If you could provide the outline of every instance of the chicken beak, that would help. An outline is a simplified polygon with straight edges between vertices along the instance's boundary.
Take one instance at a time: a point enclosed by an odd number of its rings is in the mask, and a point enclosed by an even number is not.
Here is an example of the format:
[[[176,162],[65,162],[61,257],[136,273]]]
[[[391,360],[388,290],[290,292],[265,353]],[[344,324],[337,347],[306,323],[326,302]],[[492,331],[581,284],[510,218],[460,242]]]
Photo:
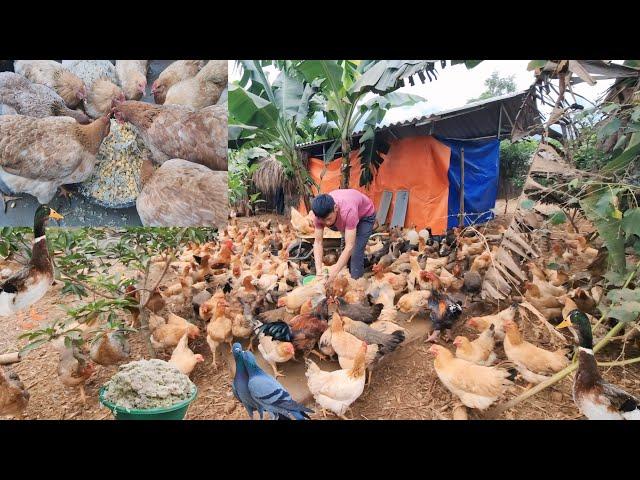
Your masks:
[[[49,217],[55,220],[60,220],[64,218],[64,217],[54,210],[50,208]]]
[[[566,318],[568,319],[566,319],[556,326],[556,329],[560,329],[572,326],[573,325],[570,319]]]

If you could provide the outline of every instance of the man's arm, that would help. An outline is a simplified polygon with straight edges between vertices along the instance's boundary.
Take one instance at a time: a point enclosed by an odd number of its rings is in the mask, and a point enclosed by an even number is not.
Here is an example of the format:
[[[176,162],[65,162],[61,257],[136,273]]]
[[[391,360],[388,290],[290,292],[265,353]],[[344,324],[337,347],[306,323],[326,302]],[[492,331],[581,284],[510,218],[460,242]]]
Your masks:
[[[329,279],[331,280],[335,278],[340,271],[346,266],[350,258],[354,248],[356,239],[356,229],[347,229],[344,234],[345,240],[345,246],[342,253],[338,259],[335,265],[331,267],[330,275]]]
[[[322,275],[323,259],[323,236],[324,228],[317,228],[316,226],[314,237],[314,249],[313,247],[314,254],[314,258],[316,270],[316,275]]]

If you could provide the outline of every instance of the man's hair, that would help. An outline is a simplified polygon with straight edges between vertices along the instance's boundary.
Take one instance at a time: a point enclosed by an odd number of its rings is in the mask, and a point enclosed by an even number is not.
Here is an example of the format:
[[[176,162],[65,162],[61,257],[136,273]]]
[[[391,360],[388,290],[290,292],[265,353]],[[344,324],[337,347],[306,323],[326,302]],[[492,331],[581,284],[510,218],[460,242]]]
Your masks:
[[[322,194],[313,199],[312,205],[312,210],[315,216],[321,219],[323,219],[329,215],[333,210],[335,205],[335,201],[330,195],[326,194]]]

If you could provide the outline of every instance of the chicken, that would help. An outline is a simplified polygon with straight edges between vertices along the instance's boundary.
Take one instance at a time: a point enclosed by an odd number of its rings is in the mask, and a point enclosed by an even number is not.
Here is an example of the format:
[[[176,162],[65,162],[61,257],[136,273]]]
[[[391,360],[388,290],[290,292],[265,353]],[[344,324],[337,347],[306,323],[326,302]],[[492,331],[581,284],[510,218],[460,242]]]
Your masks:
[[[286,307],[286,310],[290,313],[294,313],[298,312],[303,304],[310,298],[317,298],[325,294],[324,285],[320,282],[316,281],[306,285],[297,287],[286,295],[278,300],[278,307]]]
[[[0,366],[0,415],[17,415],[26,409],[30,397],[29,393],[15,372],[7,367]]]
[[[489,315],[472,317],[467,321],[467,325],[481,332],[485,331],[493,324],[495,331],[495,338],[501,341],[503,340],[505,335],[504,326],[504,321],[509,320],[514,320],[518,304],[514,303],[509,307],[495,314]]]
[[[200,354],[194,354],[188,345],[188,336],[186,332],[181,338],[174,350],[168,362],[176,366],[183,374],[190,376],[197,363],[203,362],[205,358]]]
[[[152,293],[150,298],[146,301],[146,308],[152,312],[156,314],[166,307],[166,302],[164,298],[160,292],[159,288],[156,288]]]
[[[0,106],[8,107],[16,112],[15,114],[39,118],[51,116],[66,116],[74,118],[78,123],[87,124],[91,122],[90,118],[81,111],[73,110],[66,106],[63,99],[52,89],[44,85],[30,82],[26,77],[10,72],[1,72],[0,77]]]
[[[568,365],[569,361],[566,357],[567,351],[564,349],[560,349],[553,352],[542,349],[530,343],[523,339],[518,327],[513,320],[508,320],[503,323],[506,334],[504,341],[504,348],[507,358],[514,363],[524,379],[533,384],[537,384],[547,380],[549,376],[560,371]]]
[[[330,301],[327,300],[327,307],[324,311],[327,317],[335,311],[337,311],[340,315],[347,316],[357,321],[369,324],[377,320],[383,308],[383,304],[376,304],[372,305],[366,300],[362,303],[347,303],[343,298],[336,297]]]
[[[85,109],[88,115],[93,118],[97,118],[110,112],[116,102],[120,102],[125,100],[125,96],[120,86],[115,66],[109,60],[67,60],[61,64],[83,81],[87,88],[87,96],[85,102]]]
[[[210,320],[219,302],[225,302],[225,295],[222,289],[218,289],[214,295],[200,305],[199,310],[199,315],[202,320],[206,321]]]
[[[91,176],[96,162],[96,155],[103,140],[109,133],[110,123],[108,115],[86,125],[80,125],[74,119],[67,117],[56,117],[36,118],[19,115],[0,116],[0,181],[13,193],[28,193],[36,197],[41,204],[49,203],[53,198],[58,187],[67,184],[83,182]]]
[[[349,333],[344,330],[344,323],[342,318],[339,314],[335,313],[331,320],[331,345],[338,356],[338,360],[341,368],[346,369],[352,368],[356,357],[360,349],[362,341],[355,336]],[[365,364],[368,367],[381,358],[382,354],[378,345],[368,345],[365,357]]]
[[[194,77],[206,63],[206,60],[178,60],[169,65],[158,77],[153,83],[151,91],[157,104],[164,104],[167,92],[171,86],[188,78]]]
[[[290,342],[276,340],[270,336],[260,332],[258,349],[264,358],[272,368],[275,378],[280,376],[284,377],[285,375],[278,370],[276,364],[286,362],[292,359],[295,354],[295,349],[292,343]]]
[[[252,335],[257,324],[253,319],[251,304],[247,303],[242,303],[242,312],[238,312],[233,318],[232,323],[232,333],[235,338],[250,338]]]
[[[472,341],[463,336],[457,336],[452,344],[457,348],[455,354],[457,358],[469,361],[479,365],[489,366],[494,364],[497,357],[494,351],[495,339],[495,327],[492,323],[490,327],[483,331],[476,340]]]
[[[46,86],[54,90],[63,100],[67,107],[74,108],[83,100],[87,97],[88,90],[84,83],[79,77],[68,70],[60,63],[50,60],[16,60],[14,63],[14,70],[16,74],[23,75],[32,82]]]
[[[328,357],[333,357],[337,354],[331,345],[331,329],[327,328],[323,333],[318,341],[318,348],[320,352],[324,355]]]
[[[321,370],[316,363],[309,359],[306,360],[307,369],[305,373],[309,390],[324,412],[326,408],[343,419],[346,411],[364,392],[366,371],[365,364],[365,357],[368,345],[362,341],[360,347],[351,367],[347,369],[343,369],[329,372]]]
[[[499,398],[512,383],[509,379],[510,373],[504,370],[493,367],[477,365],[461,358],[455,358],[449,350],[439,345],[432,345],[428,351],[435,356],[434,368],[440,380],[450,392],[457,396],[466,407],[485,410]]]
[[[97,364],[105,366],[116,364],[129,358],[130,352],[130,345],[123,332],[116,331],[114,332],[105,333],[93,342],[90,348],[90,358]]]
[[[456,319],[460,317],[462,310],[461,302],[456,302],[449,296],[434,289],[431,296],[427,301],[427,307],[429,308],[430,318],[433,324],[433,333],[427,338],[426,342],[431,342],[437,340],[443,328],[445,331],[445,336],[446,340],[451,340],[451,330]]]
[[[126,100],[139,100],[145,93],[147,82],[147,72],[149,60],[116,60],[115,69]]]
[[[193,77],[184,80],[171,86],[167,92],[164,104],[177,104],[199,109],[213,105],[217,102],[228,83],[228,60],[209,60],[205,66]]]
[[[88,115],[92,118],[97,118],[101,116],[109,114],[114,106],[119,102],[125,101],[124,92],[116,85],[108,80],[100,79],[94,82],[87,96],[85,109]]]
[[[525,282],[525,297],[527,301],[543,314],[543,316],[549,320],[552,320],[561,316],[561,310],[562,306],[557,297],[549,293],[542,294],[538,286],[530,282]]]
[[[161,164],[175,158],[197,163],[216,171],[227,171],[227,111],[225,107],[214,105],[197,111],[189,107],[178,105],[161,106],[135,101],[124,101],[115,106],[114,113],[117,120],[129,122],[150,150],[154,162]]]
[[[411,322],[416,315],[427,313],[426,309],[428,301],[432,294],[430,290],[417,290],[412,292],[411,292],[404,295],[399,299],[396,305],[397,310],[405,314],[411,313],[411,317],[406,322]]]
[[[139,320],[140,310],[138,307],[140,299],[140,294],[136,287],[132,285],[126,286],[124,298],[134,303],[136,305],[127,306],[123,308],[130,312],[132,317],[131,326],[136,329],[139,325]]]
[[[82,80],[85,85],[90,89],[92,84],[99,79],[105,79],[119,86],[119,81],[116,69],[113,63],[108,60],[62,60],[62,66]]]
[[[207,335],[206,340],[212,352],[212,362],[214,369],[218,368],[216,360],[216,355],[217,347],[223,343],[229,343],[230,349],[233,341],[233,335],[232,331],[233,321],[230,317],[227,311],[228,303],[221,299],[216,305],[213,316],[206,329]]]
[[[86,406],[86,397],[84,389],[84,385],[86,381],[92,375],[95,370],[95,365],[91,362],[86,354],[82,352],[80,347],[73,341],[71,348],[63,344],[59,349],[59,362],[57,371],[60,381],[66,386],[70,386],[74,387],[79,386],[80,390],[80,395],[82,403]]]
[[[291,224],[296,231],[300,234],[303,235],[313,234],[315,229],[313,221],[311,220],[309,216],[303,216],[293,207],[291,207]]]
[[[390,353],[397,349],[400,344],[405,340],[405,333],[401,330],[397,330],[390,334],[384,333],[362,322],[356,321],[346,316],[342,316],[343,326],[344,330],[349,333],[368,344],[377,344],[382,355]]]
[[[228,176],[226,171],[214,171],[202,165],[179,159],[173,159],[166,162],[154,173],[150,161],[146,159],[148,173],[141,175],[142,189],[136,200],[136,208],[144,226],[162,227],[177,226],[191,227],[206,226],[220,228],[226,224],[228,213]]]
[[[222,242],[220,250],[212,260],[211,259],[210,265],[214,268],[218,269],[223,268],[228,268],[231,263],[231,256],[233,253],[233,243],[231,240],[227,240]]]
[[[305,359],[311,353],[321,358],[323,357],[314,349],[320,338],[328,326],[327,322],[314,314],[308,314],[304,315],[298,315],[294,317],[288,322],[291,329],[291,342],[297,354],[300,352]]]
[[[167,323],[156,328],[152,333],[150,340],[153,347],[161,350],[176,347],[180,339],[186,332],[190,339],[199,337],[200,332],[197,326],[174,314],[170,313],[167,319]]]

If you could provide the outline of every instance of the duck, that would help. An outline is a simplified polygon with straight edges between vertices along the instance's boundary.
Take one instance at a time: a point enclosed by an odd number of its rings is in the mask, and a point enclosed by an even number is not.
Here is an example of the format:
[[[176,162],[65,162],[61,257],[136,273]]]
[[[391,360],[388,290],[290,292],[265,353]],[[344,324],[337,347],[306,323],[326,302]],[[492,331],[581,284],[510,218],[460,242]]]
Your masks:
[[[578,341],[579,339],[578,369],[574,378],[573,389],[573,399],[580,412],[590,420],[640,420],[640,399],[614,385],[603,380],[599,372],[594,355],[591,324],[586,314],[578,309],[573,309],[556,328],[560,329],[573,326],[577,327]]]
[[[45,225],[48,219],[60,220],[64,217],[47,205],[40,205],[35,212],[34,221],[34,236],[31,259],[27,265],[0,284],[0,317],[13,315],[30,307],[42,298],[47,292],[54,280],[53,264],[48,250],[45,233]]]

